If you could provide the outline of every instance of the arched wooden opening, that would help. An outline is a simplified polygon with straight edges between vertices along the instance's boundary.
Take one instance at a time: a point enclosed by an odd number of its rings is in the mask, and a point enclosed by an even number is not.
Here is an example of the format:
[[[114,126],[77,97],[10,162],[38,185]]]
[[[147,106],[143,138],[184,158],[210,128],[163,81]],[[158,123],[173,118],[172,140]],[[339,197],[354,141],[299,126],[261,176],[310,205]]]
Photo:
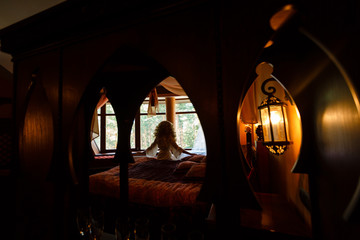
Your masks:
[[[78,204],[77,208],[83,208],[87,209],[89,205],[99,207],[107,207],[107,211],[112,210],[112,215],[107,219],[112,225],[107,230],[113,231],[116,218],[119,218],[122,224],[127,224],[128,219],[133,217],[133,210],[128,207],[138,202],[129,203],[128,164],[134,162],[130,144],[131,131],[133,124],[133,120],[138,112],[141,104],[150,91],[170,74],[151,59],[143,56],[132,49],[121,49],[118,53],[111,57],[99,71],[89,85],[78,109],[77,117],[74,122],[73,131],[69,147],[69,157],[73,180],[78,189]],[[101,97],[101,92],[106,90],[106,96],[111,104],[116,117],[118,132],[117,146],[113,163],[120,165],[117,169],[118,180],[121,184],[113,185],[114,190],[106,192],[103,199],[96,198],[94,202],[89,193],[89,184],[91,189],[91,178],[89,182],[88,173],[89,165],[94,158],[94,154],[90,146],[90,132],[92,119],[95,107]],[[198,158],[196,165],[203,165],[202,177],[193,189],[198,189],[199,191],[190,190],[196,201],[201,188],[201,183],[204,179],[205,175],[205,165],[199,161],[206,158]],[[135,211],[146,211],[154,206],[150,205],[142,208],[137,207]],[[163,207],[160,200],[160,206],[163,210],[172,206]],[[200,208],[209,206],[205,202]],[[183,206],[174,204],[174,208]],[[140,165],[135,159],[136,166]],[[202,221],[206,220],[204,215]],[[170,216],[173,220],[175,216]],[[160,230],[160,225],[156,230]],[[189,224],[183,221],[183,224]],[[181,194],[181,190],[177,194]],[[187,205],[183,207],[186,209]]]
[[[279,27],[271,40],[265,47],[256,64],[264,61],[272,63],[276,68],[276,76],[288,90],[297,106],[301,116],[302,134],[301,153],[292,169],[292,174],[299,175],[307,174],[309,178],[309,188],[307,192],[298,193],[302,205],[307,205],[311,216],[312,237],[317,238],[327,238],[332,239],[341,238],[342,234],[351,231],[351,227],[346,223],[347,219],[343,216],[350,216],[344,209],[354,209],[354,205],[348,205],[355,191],[358,177],[351,169],[358,169],[358,163],[355,159],[359,153],[355,143],[359,140],[359,120],[358,95],[354,89],[352,81],[341,64],[336,57],[335,53],[331,52],[319,41],[301,25],[301,21],[295,15]],[[338,226],[331,225],[336,222]],[[325,219],[331,219],[328,223]],[[286,227],[290,230],[291,226]]]
[[[239,139],[244,157],[244,168],[247,173],[248,180],[262,208],[256,221],[254,210],[252,216],[244,211],[245,219],[244,224],[249,227],[262,228],[271,231],[275,231],[293,235],[311,236],[311,220],[309,200],[304,197],[309,195],[308,175],[304,174],[293,174],[292,170],[298,159],[300,152],[302,140],[302,126],[299,112],[295,102],[290,94],[276,77],[276,65],[274,68],[270,63],[262,62],[256,68],[257,77],[250,87],[244,99],[241,109],[239,125]],[[280,142],[278,151],[266,143],[264,133],[267,129],[261,123],[261,119],[259,107],[264,104],[267,97],[268,90],[273,90],[271,95],[269,95],[284,105],[283,112],[283,117],[279,116],[279,112],[268,112],[272,115],[267,121],[271,121],[271,134],[273,137],[283,132],[289,142]],[[285,215],[287,220],[281,219]],[[249,221],[252,224],[246,225]],[[280,127],[284,129],[279,131]],[[271,104],[279,104],[275,102]],[[293,225],[297,227],[290,227]]]

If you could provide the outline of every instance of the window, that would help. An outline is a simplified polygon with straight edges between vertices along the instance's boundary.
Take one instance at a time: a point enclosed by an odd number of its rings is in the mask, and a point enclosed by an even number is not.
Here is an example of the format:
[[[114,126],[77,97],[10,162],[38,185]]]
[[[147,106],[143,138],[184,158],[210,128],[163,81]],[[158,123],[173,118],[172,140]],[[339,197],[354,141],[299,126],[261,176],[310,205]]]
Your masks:
[[[159,111],[156,116],[147,116],[148,103],[148,99],[146,99],[141,106],[138,114],[134,121],[131,133],[131,148],[134,150],[143,150],[150,146],[154,139],[153,133],[157,125],[162,121],[166,120],[166,112],[165,97],[159,97]],[[193,147],[194,143],[200,124],[198,117],[194,108],[188,97],[175,97],[176,101],[175,107],[176,113],[176,137],[178,145],[186,149],[190,149]]]
[[[136,116],[132,127],[130,139],[130,146],[132,150],[143,150],[150,146],[150,145],[154,140],[154,131],[157,125],[162,121],[166,120],[166,112],[165,97],[159,97],[159,112],[154,116],[147,116],[148,102],[147,98],[140,107],[138,114]],[[176,138],[178,145],[185,149],[192,149],[194,146],[194,142],[200,127],[200,123],[194,107],[188,97],[175,97],[176,99],[175,109],[176,113]],[[100,132],[99,137],[96,138],[95,141],[101,153],[114,152],[117,146],[117,133],[118,135],[117,123],[114,111],[110,102],[108,102],[98,110],[98,119]]]
[[[114,110],[110,102],[107,102],[104,106],[98,109],[98,119],[100,134],[99,132],[99,137],[95,138],[95,141],[101,153],[109,152],[113,152],[116,150],[117,144],[118,131],[117,127],[117,123]]]
[[[177,139],[177,143],[184,148],[188,149],[192,149],[194,144],[194,141],[197,135],[197,132],[199,128],[200,124],[198,117],[192,104],[189,100],[181,102],[180,102],[176,104],[176,123],[177,129],[176,133]]]

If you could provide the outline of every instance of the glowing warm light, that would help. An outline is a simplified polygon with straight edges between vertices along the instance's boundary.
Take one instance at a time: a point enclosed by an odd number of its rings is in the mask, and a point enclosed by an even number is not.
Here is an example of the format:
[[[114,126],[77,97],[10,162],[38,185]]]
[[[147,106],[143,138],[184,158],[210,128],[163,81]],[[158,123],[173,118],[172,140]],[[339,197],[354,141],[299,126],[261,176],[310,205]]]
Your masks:
[[[284,105],[280,104],[276,104],[260,107],[260,114],[262,125],[264,143],[272,153],[277,154],[282,154],[286,150],[289,139],[288,132],[289,134],[286,112]]]
[[[271,114],[271,121],[273,125],[276,125],[280,123],[281,121],[282,123],[282,119],[279,113],[280,112],[274,111],[272,111]]]
[[[283,10],[290,11],[288,10],[293,10],[293,5],[289,4],[288,4],[284,6],[283,9]]]
[[[272,65],[264,62],[257,66],[256,71],[260,77],[265,77],[261,85],[261,90],[263,94],[268,96],[263,100],[258,108],[259,110],[262,127],[263,142],[269,150],[271,152],[277,155],[283,154],[286,149],[289,142],[289,138],[288,123],[286,109],[287,104],[283,102],[273,94],[276,92],[276,88],[272,86],[266,88],[267,83],[271,81],[277,81],[272,74],[273,69]]]
[[[272,46],[274,42],[271,40],[270,40],[265,44],[264,48],[266,48]]]
[[[302,118],[300,117],[300,113],[297,107],[295,107],[296,112],[298,119]]]
[[[320,118],[320,125],[318,130],[318,134],[322,139],[322,144],[321,146],[323,150],[322,152],[330,159],[336,159],[339,157],[344,157],[347,153],[355,151],[350,143],[349,145],[350,134],[356,134],[359,132],[358,127],[360,123],[360,118],[355,104],[344,101],[340,101],[335,103],[329,104],[324,110]]]
[[[294,5],[289,4],[287,5],[286,5],[279,11],[272,16],[270,20],[270,25],[272,29],[276,31],[294,15],[296,11],[293,6]]]

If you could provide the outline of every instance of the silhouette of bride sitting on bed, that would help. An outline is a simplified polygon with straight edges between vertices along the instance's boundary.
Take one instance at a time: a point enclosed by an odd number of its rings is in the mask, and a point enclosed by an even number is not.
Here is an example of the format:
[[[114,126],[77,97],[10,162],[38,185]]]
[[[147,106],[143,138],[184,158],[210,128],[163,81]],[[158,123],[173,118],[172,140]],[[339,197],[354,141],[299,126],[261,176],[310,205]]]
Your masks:
[[[157,126],[154,133],[155,140],[153,142],[145,151],[147,157],[155,157],[159,160],[178,160],[181,154],[184,153],[191,155],[195,155],[187,151],[177,145],[176,140],[176,136],[172,122],[166,121],[161,121]],[[159,149],[158,155],[156,156],[158,149]]]

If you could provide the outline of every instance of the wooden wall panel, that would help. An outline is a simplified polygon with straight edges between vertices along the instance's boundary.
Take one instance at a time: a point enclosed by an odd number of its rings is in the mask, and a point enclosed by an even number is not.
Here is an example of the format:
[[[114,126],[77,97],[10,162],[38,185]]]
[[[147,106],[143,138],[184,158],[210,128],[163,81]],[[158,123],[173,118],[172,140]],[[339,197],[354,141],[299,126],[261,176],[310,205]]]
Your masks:
[[[17,214],[15,231],[17,239],[36,238],[42,239],[51,237],[56,230],[57,225],[55,216],[56,208],[58,201],[55,196],[59,196],[57,192],[56,183],[60,174],[56,174],[60,169],[56,169],[60,160],[55,153],[58,152],[56,144],[58,135],[59,119],[58,97],[59,75],[59,52],[51,52],[51,53],[30,57],[26,59],[17,60],[15,63],[20,73],[16,75],[16,84],[17,90],[16,99],[17,109],[16,113],[17,119],[16,124],[19,143],[16,147],[18,155],[15,163],[17,172],[15,173],[17,183],[16,187],[17,199],[16,208]]]

